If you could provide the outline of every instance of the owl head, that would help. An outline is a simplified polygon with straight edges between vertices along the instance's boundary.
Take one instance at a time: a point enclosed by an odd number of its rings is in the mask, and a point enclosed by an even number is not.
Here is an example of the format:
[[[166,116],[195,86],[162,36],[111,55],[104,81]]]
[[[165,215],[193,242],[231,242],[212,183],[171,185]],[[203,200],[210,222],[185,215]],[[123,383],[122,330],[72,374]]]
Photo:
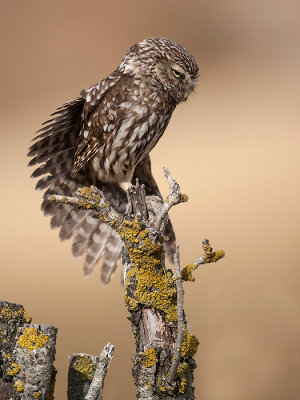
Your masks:
[[[198,81],[199,71],[198,65],[192,55],[182,46],[174,42],[164,38],[151,37],[131,47],[123,59],[119,67],[121,71],[140,78],[148,82],[148,84],[166,91],[173,98],[176,104],[186,100],[194,89]]]

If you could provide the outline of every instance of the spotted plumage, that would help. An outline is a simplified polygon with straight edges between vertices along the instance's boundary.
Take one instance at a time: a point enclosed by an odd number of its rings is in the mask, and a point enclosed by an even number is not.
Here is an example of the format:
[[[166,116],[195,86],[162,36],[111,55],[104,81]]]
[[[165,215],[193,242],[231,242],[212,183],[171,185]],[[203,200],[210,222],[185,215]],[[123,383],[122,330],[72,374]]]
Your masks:
[[[151,172],[149,153],[165,131],[176,105],[186,100],[196,85],[198,76],[198,65],[189,52],[181,46],[169,40],[161,38],[148,38],[130,48],[117,69],[105,79],[87,90],[83,90],[79,97],[66,103],[53,114],[54,118],[45,122],[35,138],[28,155],[33,157],[29,165],[43,164],[33,172],[32,177],[41,177],[37,184],[36,189],[46,189],[42,206],[45,215],[51,215],[51,228],[60,227],[60,237],[63,241],[74,236],[72,251],[75,256],[86,254],[84,265],[84,274],[89,275],[102,256],[103,262],[101,275],[103,282],[107,283],[114,272],[120,255],[121,246],[120,239],[111,228],[93,217],[93,213],[74,209],[66,205],[49,203],[45,197],[50,194],[72,195],[78,186],[96,185],[103,191],[106,198],[120,212],[124,212],[126,205],[126,188],[138,177],[140,182],[145,184],[147,195],[160,194]],[[172,255],[174,249],[175,237],[170,222],[167,230],[170,240],[167,244],[167,254]]]

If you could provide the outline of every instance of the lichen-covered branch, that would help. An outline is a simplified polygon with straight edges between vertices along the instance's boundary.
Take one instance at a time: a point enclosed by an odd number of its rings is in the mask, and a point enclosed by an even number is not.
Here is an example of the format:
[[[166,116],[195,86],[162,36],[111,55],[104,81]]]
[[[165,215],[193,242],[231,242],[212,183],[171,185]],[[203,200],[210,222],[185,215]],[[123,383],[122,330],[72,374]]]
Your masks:
[[[82,353],[78,354],[72,354],[69,358],[68,385],[68,400],[102,400],[102,391],[104,379],[112,359],[113,355],[114,347],[112,344],[108,343],[104,348],[100,355],[100,357]]]
[[[7,372],[13,375],[14,384],[20,391],[20,398],[25,400],[35,398],[49,400],[49,394],[53,378],[55,375],[53,364],[55,357],[55,348],[57,328],[46,325],[26,325],[23,327],[19,328],[17,336],[16,346],[12,355],[13,365],[11,369]]]
[[[125,215],[118,214],[105,199],[102,192],[95,187],[78,189],[74,197],[48,196],[49,200],[71,205],[87,210],[95,209],[95,217],[109,224],[120,236],[123,242],[122,256],[125,288],[124,293],[125,303],[128,310],[136,345],[136,351],[133,357],[133,374],[136,386],[137,400],[194,400],[193,372],[196,367],[194,359],[199,343],[198,339],[189,332],[184,316],[182,280],[195,280],[191,272],[201,264],[216,261],[224,256],[224,251],[213,252],[208,242],[204,240],[204,255],[194,263],[184,269],[180,276],[179,255],[178,251],[175,261],[175,274],[166,268],[163,242],[166,217],[171,207],[188,200],[187,196],[181,193],[180,187],[170,174],[168,168],[163,169],[169,185],[170,193],[166,201],[162,203],[160,198],[146,197],[143,187],[137,184],[128,191],[128,207]],[[69,386],[69,400],[80,399],[72,389],[75,384],[76,373],[85,355],[78,355],[70,361],[69,383],[73,380]],[[87,385],[81,393],[81,399],[87,396]],[[85,362],[93,365],[95,370],[95,362],[85,358]],[[88,384],[90,389],[91,375]]]
[[[55,355],[55,346],[57,329],[53,326],[34,324],[30,324],[31,318],[22,305],[0,301],[0,400],[28,400],[33,399],[54,400],[54,391],[56,370],[53,366]],[[102,400],[102,390],[105,377],[113,356],[114,346],[108,343],[104,348],[99,357],[83,354],[75,354],[70,357],[70,363],[68,381],[68,400]]]
[[[69,204],[74,207],[86,210],[96,210],[98,218],[99,218],[116,229],[121,223],[122,216],[107,202],[106,202],[103,194],[100,190],[93,186],[90,187],[86,187],[78,188],[75,194],[76,195],[72,197],[59,195],[49,195],[47,200],[57,202],[63,204]]]
[[[112,360],[114,351],[114,346],[109,342],[102,351],[100,355],[99,360],[94,376],[87,394],[84,400],[102,400],[102,391],[106,374]]]
[[[56,329],[52,326],[30,324],[31,318],[21,305],[7,302],[1,300],[0,308],[0,398],[23,399],[33,399],[38,398],[44,400],[50,400],[53,392],[56,372],[53,366],[55,355]]]
[[[180,259],[179,246],[177,246],[176,252],[174,258],[174,275],[176,280],[177,294],[177,335],[174,354],[173,355],[170,371],[167,381],[169,385],[173,385],[177,377],[177,372],[179,365],[180,361],[184,330],[184,309],[183,311],[184,292],[182,282],[180,267]]]
[[[222,250],[218,250],[214,252],[213,251],[208,239],[204,239],[202,243],[204,254],[192,264],[190,264],[183,269],[181,274],[184,281],[195,281],[195,277],[192,274],[193,271],[197,269],[200,265],[216,262],[225,256],[225,252]]]

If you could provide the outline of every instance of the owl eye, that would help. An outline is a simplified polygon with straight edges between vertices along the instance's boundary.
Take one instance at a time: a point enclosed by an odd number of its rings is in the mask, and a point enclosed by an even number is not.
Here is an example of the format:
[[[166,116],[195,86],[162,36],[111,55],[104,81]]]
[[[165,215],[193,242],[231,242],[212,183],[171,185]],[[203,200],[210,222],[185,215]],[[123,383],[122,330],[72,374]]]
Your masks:
[[[184,74],[183,74],[172,68],[172,72],[175,77],[182,80],[185,77]]]

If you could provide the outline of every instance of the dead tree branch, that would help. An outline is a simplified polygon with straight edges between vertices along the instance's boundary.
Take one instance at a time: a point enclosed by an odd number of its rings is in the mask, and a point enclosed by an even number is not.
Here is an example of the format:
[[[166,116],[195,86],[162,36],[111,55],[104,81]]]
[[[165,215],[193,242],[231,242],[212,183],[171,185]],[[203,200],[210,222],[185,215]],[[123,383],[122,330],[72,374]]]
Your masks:
[[[106,374],[112,360],[114,351],[114,347],[112,344],[108,343],[101,352],[100,357],[82,353],[78,354],[72,354],[69,358],[68,385],[68,400],[102,400],[102,391]]]
[[[204,254],[197,260],[180,271],[179,247],[175,255],[175,273],[166,269],[164,249],[164,231],[170,208],[187,200],[187,196],[180,193],[180,187],[170,174],[169,170],[165,167],[164,172],[168,181],[170,193],[165,202],[154,196],[146,197],[144,188],[138,183],[129,190],[127,211],[125,215],[121,215],[106,201],[102,192],[95,187],[78,189],[73,197],[54,195],[47,196],[49,200],[86,210],[95,210],[95,216],[111,226],[120,236],[123,242],[122,252],[125,293],[124,297],[135,339],[136,349],[133,359],[133,372],[138,400],[194,400],[193,372],[196,367],[194,359],[199,342],[197,338],[189,332],[183,308],[183,280],[195,281],[192,273],[199,265],[215,262],[225,256],[223,250],[213,252],[208,240],[203,241]],[[21,305],[0,302],[0,397],[17,400],[21,399],[38,398],[42,400],[50,400],[54,390],[55,372],[53,365],[55,353],[56,327],[30,324],[31,320]],[[113,356],[114,347],[108,342],[99,357],[83,354],[75,354],[70,357],[68,381],[68,400],[100,400],[105,376]]]
[[[15,399],[25,399],[23,400],[38,398],[43,400],[50,399],[53,392],[56,372],[53,364],[55,356],[56,330],[53,326],[30,324],[31,318],[21,305],[7,302],[1,300],[0,308],[0,398]]]
[[[180,273],[179,252],[177,252],[175,263],[175,276],[171,270],[166,270],[163,242],[163,233],[168,213],[171,207],[188,200],[187,196],[181,193],[180,187],[170,174],[168,168],[164,168],[164,174],[168,181],[170,192],[165,202],[153,196],[145,197],[144,189],[138,183],[128,191],[128,207],[125,215],[118,214],[105,199],[103,193],[95,187],[78,189],[74,197],[69,197],[53,195],[48,196],[49,200],[71,205],[86,210],[95,210],[95,216],[110,225],[120,236],[123,242],[122,260],[123,264],[125,292],[125,303],[129,313],[129,317],[136,344],[136,351],[133,357],[133,373],[138,400],[194,400],[193,375],[196,364],[193,358],[196,353],[199,342],[197,338],[189,332],[184,317],[182,280],[195,280],[191,272],[201,264],[216,261],[224,256],[224,252],[220,251],[213,253],[208,241],[204,241],[204,256],[186,268]]]
[[[180,187],[179,185],[173,178],[170,174],[168,167],[164,167],[164,176],[167,178],[170,191],[169,195],[165,202],[163,203],[154,220],[151,225],[154,231],[159,232],[159,231],[164,220],[168,214],[169,210],[174,206],[183,202],[188,201],[188,196],[184,194],[181,194]]]
[[[177,335],[175,349],[173,357],[169,375],[167,381],[169,385],[173,385],[175,381],[177,376],[177,372],[180,361],[181,351],[183,339],[184,327],[184,309],[183,311],[184,292],[182,282],[180,267],[180,259],[179,246],[177,246],[176,252],[174,258],[174,275],[176,280],[177,294]]]
[[[85,397],[85,400],[102,400],[102,391],[106,374],[112,360],[114,351],[114,346],[109,342],[102,351],[100,355],[98,364],[95,372],[94,377],[87,394]]]
[[[204,251],[204,254],[198,259],[193,263],[188,265],[182,270],[181,274],[184,281],[195,281],[195,277],[192,274],[193,271],[197,269],[200,265],[216,262],[225,256],[225,252],[222,250],[218,250],[214,252],[213,251],[208,239],[204,239],[202,242],[202,246]]]
[[[22,305],[0,301],[0,400],[25,400],[32,399],[53,400],[56,371],[53,365],[55,357],[55,348],[57,329],[53,326],[34,324],[30,324],[31,318]],[[68,381],[68,400],[102,400],[102,391],[105,377],[113,356],[114,346],[108,343],[104,348],[99,357],[83,354],[75,354],[70,357],[70,361]]]

